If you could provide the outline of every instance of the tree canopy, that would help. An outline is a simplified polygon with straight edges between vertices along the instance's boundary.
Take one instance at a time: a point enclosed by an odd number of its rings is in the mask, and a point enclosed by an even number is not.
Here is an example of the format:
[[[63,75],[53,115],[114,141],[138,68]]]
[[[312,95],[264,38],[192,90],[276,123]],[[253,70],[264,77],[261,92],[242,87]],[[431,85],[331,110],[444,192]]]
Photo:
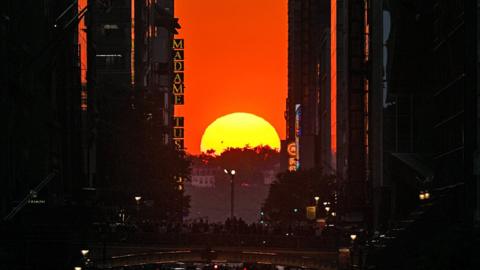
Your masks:
[[[292,221],[296,221],[305,220],[305,211],[306,207],[315,205],[315,196],[320,197],[320,202],[327,201],[333,201],[335,186],[335,177],[322,175],[320,169],[314,169],[281,173],[277,176],[277,180],[271,184],[268,196],[262,208],[266,220],[275,223],[288,223]]]

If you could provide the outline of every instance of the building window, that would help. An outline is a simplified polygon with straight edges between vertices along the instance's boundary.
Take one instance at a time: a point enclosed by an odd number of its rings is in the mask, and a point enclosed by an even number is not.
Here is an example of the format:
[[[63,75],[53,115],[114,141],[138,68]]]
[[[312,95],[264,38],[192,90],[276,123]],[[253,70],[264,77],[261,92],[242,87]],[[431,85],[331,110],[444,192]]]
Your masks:
[[[114,69],[123,68],[125,63],[125,62],[124,58],[122,54],[98,54],[96,55],[97,61],[97,66],[100,68],[110,69]]]
[[[114,38],[123,38],[124,31],[123,28],[116,24],[104,24],[102,28],[101,29],[102,33],[105,37]]]

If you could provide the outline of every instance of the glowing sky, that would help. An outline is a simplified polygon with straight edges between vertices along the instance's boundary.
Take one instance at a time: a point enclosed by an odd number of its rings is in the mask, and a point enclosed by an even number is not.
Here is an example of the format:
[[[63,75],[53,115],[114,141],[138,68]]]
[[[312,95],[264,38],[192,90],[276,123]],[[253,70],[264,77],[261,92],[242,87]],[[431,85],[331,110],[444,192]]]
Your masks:
[[[287,91],[287,0],[175,0],[175,16],[180,18],[181,29],[177,38],[185,38],[185,105],[176,107],[176,115],[185,116],[185,145],[189,153],[199,154],[201,137],[208,125],[223,115],[235,112],[247,112],[260,116],[272,124],[281,138],[285,138],[285,125],[284,114]]]

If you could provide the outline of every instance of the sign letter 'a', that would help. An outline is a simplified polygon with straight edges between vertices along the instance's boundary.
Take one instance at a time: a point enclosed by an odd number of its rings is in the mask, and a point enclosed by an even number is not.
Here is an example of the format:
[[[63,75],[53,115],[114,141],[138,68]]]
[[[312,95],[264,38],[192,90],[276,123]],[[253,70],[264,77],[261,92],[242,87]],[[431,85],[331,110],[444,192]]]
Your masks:
[[[174,55],[173,60],[176,61],[183,61],[184,59],[184,50],[176,50],[175,52],[174,50]]]
[[[184,73],[175,73],[174,76],[174,84],[183,84],[184,78]]]

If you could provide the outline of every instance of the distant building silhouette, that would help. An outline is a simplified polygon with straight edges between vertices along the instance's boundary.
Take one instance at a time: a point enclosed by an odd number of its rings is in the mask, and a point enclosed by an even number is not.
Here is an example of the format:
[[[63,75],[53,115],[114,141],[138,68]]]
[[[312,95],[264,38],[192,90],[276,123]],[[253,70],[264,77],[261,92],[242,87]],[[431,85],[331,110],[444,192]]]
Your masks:
[[[216,181],[216,176],[223,172],[221,168],[202,163],[203,162],[193,163],[191,174],[191,181],[189,184],[187,181],[187,185],[190,185],[194,187],[211,188],[215,187]]]

